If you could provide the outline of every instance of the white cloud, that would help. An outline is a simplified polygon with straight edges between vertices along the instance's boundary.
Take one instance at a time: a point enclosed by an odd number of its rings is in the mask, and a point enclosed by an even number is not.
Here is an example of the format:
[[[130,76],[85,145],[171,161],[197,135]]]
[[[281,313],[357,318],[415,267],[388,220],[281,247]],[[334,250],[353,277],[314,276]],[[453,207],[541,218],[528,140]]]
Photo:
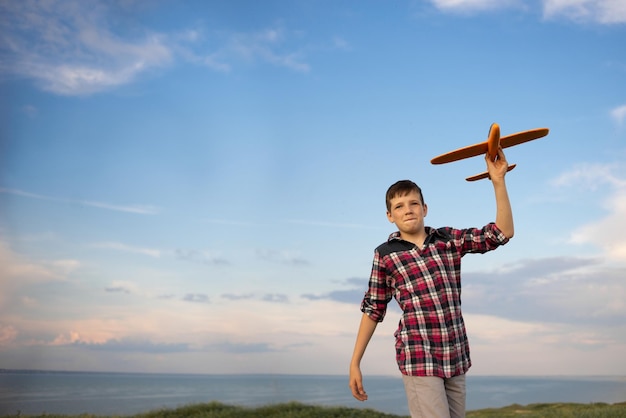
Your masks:
[[[580,23],[589,22],[604,24],[617,24],[626,22],[626,2],[622,0],[543,0],[543,16],[548,19],[566,18]],[[519,0],[429,0],[438,9],[445,12],[468,13],[484,12],[509,8],[525,9],[529,7],[525,1]]]
[[[610,114],[612,118],[619,126],[623,125],[623,124],[626,119],[626,105],[622,105],[615,108],[611,110]]]
[[[622,179],[617,173],[624,168],[617,164],[593,164],[587,163],[580,164],[551,181],[552,186],[563,187],[575,186],[580,189],[595,190],[602,186],[608,185],[614,188],[619,189],[626,187],[626,179]]]
[[[522,4],[519,0],[431,0],[432,4],[439,9],[444,11],[459,12],[477,12],[486,11],[505,8],[513,6],[518,6]]]
[[[603,218],[587,224],[575,230],[571,235],[570,242],[577,244],[592,244],[603,249],[607,257],[618,261],[622,261],[626,260],[626,238],[623,233],[626,229],[626,188],[622,187],[606,200],[604,205],[609,213]]]
[[[622,0],[544,0],[544,16],[547,18],[553,18],[564,17],[579,22],[594,22],[604,24],[613,24],[626,23],[626,2]]]
[[[556,187],[576,186],[580,190],[596,190],[605,186],[609,187],[608,196],[601,203],[607,213],[602,219],[596,220],[575,229],[570,236],[570,243],[579,244],[592,244],[602,249],[607,257],[614,260],[626,260],[626,237],[618,231],[626,231],[626,178],[623,172],[624,166],[620,164],[582,164],[569,171],[564,173],[551,182]]]

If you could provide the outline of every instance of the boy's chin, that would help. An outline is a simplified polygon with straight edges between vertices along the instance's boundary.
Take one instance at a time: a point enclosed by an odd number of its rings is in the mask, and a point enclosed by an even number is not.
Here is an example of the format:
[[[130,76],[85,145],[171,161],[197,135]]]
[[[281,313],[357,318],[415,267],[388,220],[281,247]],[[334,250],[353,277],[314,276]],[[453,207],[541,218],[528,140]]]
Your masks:
[[[419,234],[421,230],[421,228],[416,226],[417,227],[405,227],[400,229],[400,232],[404,234],[415,235],[415,234]]]

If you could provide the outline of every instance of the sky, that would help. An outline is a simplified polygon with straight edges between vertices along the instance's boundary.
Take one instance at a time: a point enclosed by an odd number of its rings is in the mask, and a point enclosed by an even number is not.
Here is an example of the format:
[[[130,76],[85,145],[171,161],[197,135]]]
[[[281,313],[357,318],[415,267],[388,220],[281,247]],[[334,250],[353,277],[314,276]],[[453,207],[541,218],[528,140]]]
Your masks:
[[[508,161],[518,166],[505,177],[515,217],[516,237],[494,252],[463,257],[463,310],[471,346],[473,375],[626,375],[626,2],[620,0],[432,0],[146,1],[0,0],[0,368],[21,369],[220,374],[263,373],[347,375],[375,248],[395,230],[385,216],[384,192],[395,180],[412,179],[422,187],[428,208],[427,226],[480,227],[495,220],[494,190],[488,180],[470,183],[463,179],[486,168],[482,157],[436,166],[429,159],[445,152],[485,140],[491,123],[498,122],[503,136],[528,129],[550,128],[547,137],[505,150]],[[397,375],[393,334],[400,316],[393,300],[384,322],[379,325],[362,362],[363,375]]]

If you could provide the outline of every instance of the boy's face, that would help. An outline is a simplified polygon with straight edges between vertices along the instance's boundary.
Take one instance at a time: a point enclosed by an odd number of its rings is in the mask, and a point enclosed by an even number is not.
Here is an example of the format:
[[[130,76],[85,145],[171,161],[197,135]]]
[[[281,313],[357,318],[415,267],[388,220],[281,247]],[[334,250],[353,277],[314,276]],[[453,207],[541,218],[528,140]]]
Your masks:
[[[405,195],[395,197],[390,200],[391,204],[387,216],[390,222],[394,223],[402,234],[416,234],[421,233],[424,229],[424,218],[427,213],[427,206],[423,204],[417,191],[412,191]]]

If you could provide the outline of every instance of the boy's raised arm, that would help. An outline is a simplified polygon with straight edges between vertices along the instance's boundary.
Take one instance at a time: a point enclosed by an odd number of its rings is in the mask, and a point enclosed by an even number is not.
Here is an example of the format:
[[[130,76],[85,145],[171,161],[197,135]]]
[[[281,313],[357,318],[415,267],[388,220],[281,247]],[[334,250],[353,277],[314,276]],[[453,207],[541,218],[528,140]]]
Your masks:
[[[505,181],[505,176],[507,172],[508,165],[503,151],[501,147],[498,151],[498,155],[495,161],[491,161],[488,155],[485,156],[488,172],[494,188],[496,203],[496,218],[495,223],[507,238],[512,238],[514,234],[514,225],[511,205],[509,199]]]

